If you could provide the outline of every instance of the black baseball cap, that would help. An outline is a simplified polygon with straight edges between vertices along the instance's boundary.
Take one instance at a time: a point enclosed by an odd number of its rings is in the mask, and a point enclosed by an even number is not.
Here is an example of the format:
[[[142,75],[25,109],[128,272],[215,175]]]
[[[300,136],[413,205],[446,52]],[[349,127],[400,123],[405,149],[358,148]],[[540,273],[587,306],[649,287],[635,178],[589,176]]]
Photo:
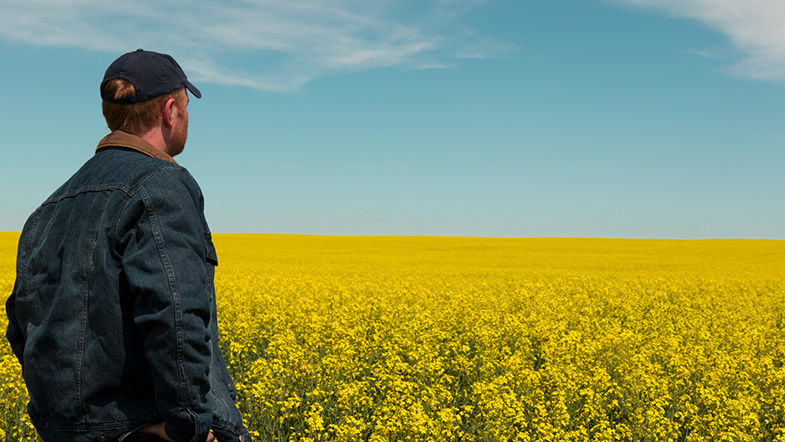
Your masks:
[[[184,72],[174,59],[169,55],[141,49],[124,54],[115,60],[106,70],[100,89],[102,99],[108,102],[122,104],[131,104],[146,101],[150,99],[176,90],[185,87],[197,98],[201,98],[201,93],[187,78]],[[104,91],[104,87],[108,81],[119,78],[125,79],[134,85],[136,92],[135,96],[120,100],[115,100],[114,97]]]

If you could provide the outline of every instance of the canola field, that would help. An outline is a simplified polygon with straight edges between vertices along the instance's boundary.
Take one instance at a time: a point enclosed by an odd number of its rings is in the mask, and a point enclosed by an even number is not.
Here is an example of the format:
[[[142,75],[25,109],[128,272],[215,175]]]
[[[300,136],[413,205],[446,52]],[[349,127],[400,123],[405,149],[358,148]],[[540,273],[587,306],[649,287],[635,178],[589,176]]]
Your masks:
[[[259,441],[392,441],[661,440],[785,440],[785,241],[715,240],[686,241],[599,239],[517,239],[437,237],[332,237],[281,235],[214,235],[219,261],[216,278],[222,348],[237,386],[247,426]],[[19,367],[4,339],[0,345],[1,441],[33,440],[35,434],[24,413],[26,394]],[[0,233],[0,292],[6,296],[12,290],[17,233]],[[0,325],[6,327],[4,310]]]

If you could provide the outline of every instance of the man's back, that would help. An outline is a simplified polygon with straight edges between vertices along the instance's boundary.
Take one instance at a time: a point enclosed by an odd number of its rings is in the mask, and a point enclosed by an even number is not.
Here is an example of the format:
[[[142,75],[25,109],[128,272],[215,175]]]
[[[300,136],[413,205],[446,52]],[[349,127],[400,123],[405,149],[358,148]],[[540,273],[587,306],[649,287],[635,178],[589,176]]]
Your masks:
[[[215,426],[215,421],[238,431],[239,415],[233,405],[234,389],[217,346],[213,274],[217,259],[204,216],[201,190],[187,171],[173,162],[160,160],[128,148],[107,147],[100,150],[30,216],[20,237],[16,286],[8,307],[9,313],[26,321],[9,326],[9,339],[22,364],[31,399],[30,415],[41,434],[106,429],[106,433],[123,433],[165,418],[176,419],[186,426]],[[204,377],[203,369],[209,363],[213,383]],[[186,396],[185,405],[176,398]],[[158,414],[168,409],[170,416]]]
[[[165,162],[132,152],[112,149],[99,152],[45,202],[29,219],[20,238],[18,280],[15,313],[27,319],[23,357],[25,378],[32,398],[31,411],[35,419],[50,422],[53,415],[66,420],[60,424],[69,424],[97,412],[85,409],[101,391],[109,388],[129,399],[149,400],[151,391],[140,391],[139,386],[152,386],[149,370],[143,362],[141,338],[133,328],[133,297],[120,295],[121,265],[114,256],[117,252],[116,227],[119,215],[145,177],[161,167],[172,167]],[[91,416],[102,421],[116,416]],[[122,360],[133,362],[129,367],[123,367]]]

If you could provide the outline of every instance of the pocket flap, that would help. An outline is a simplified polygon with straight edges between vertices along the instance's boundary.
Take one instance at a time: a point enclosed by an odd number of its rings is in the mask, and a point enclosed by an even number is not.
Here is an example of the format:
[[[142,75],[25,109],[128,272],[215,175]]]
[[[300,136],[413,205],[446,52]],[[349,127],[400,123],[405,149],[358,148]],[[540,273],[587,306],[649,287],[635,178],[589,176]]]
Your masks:
[[[206,257],[206,261],[210,262],[213,266],[218,266],[218,260],[216,250],[212,241],[210,235],[205,235],[206,253],[205,252]]]

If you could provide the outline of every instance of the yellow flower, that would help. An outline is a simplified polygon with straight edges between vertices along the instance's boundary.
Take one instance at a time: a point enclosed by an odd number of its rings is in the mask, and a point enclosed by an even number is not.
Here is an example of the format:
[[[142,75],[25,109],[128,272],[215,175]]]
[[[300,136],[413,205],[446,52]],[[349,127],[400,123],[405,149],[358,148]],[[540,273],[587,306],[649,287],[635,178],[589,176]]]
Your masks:
[[[389,237],[330,237],[283,235],[214,235],[220,259],[216,283],[222,348],[238,390],[238,403],[251,433],[258,440],[324,441],[391,440],[785,440],[785,321],[782,303],[785,292],[785,266],[783,241],[729,240],[694,241]],[[5,340],[0,345],[0,440],[33,440],[36,436],[25,410],[27,396],[19,365]],[[12,291],[17,234],[0,233],[0,292]]]

